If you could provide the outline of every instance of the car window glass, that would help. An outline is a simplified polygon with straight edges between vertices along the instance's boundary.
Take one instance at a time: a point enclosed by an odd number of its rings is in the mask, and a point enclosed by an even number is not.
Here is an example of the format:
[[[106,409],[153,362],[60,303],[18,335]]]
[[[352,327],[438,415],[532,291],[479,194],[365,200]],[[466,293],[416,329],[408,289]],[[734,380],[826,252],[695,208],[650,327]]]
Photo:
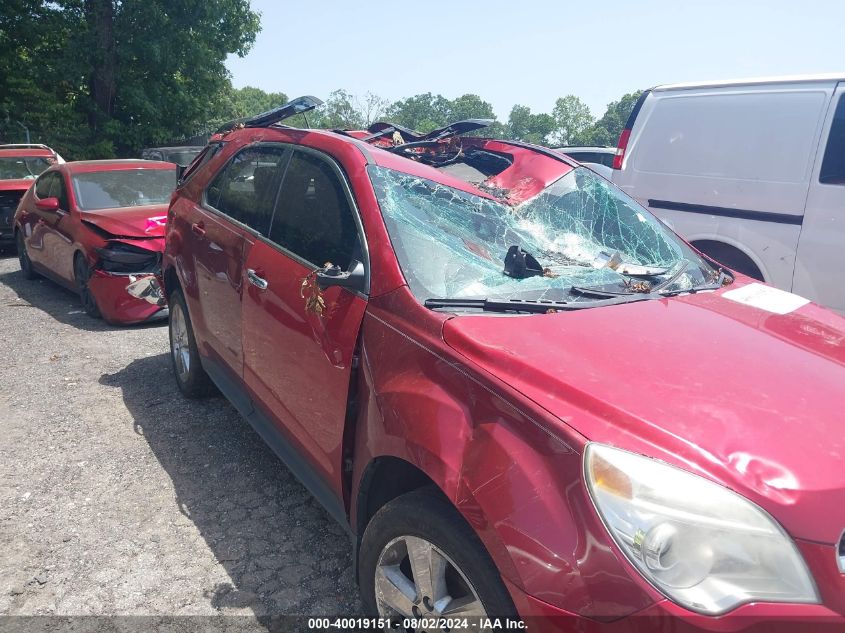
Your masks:
[[[50,196],[58,198],[59,202],[59,208],[66,211],[69,210],[67,196],[67,191],[64,179],[60,174],[56,173],[50,192]]]
[[[35,193],[39,199],[44,199],[50,197],[50,190],[53,184],[56,175],[54,171],[49,173],[45,174],[37,180],[36,184]]]
[[[235,156],[229,164],[215,178],[206,190],[206,200],[209,205],[264,235],[268,233],[274,205],[286,158],[286,149],[281,146],[260,146],[245,149]]]
[[[269,236],[271,240],[311,263],[320,266],[330,262],[346,270],[352,259],[361,260],[357,229],[353,214],[341,180],[328,161],[309,153],[295,151],[286,172]]]
[[[845,94],[839,98],[826,147],[820,174],[820,183],[845,185]]]

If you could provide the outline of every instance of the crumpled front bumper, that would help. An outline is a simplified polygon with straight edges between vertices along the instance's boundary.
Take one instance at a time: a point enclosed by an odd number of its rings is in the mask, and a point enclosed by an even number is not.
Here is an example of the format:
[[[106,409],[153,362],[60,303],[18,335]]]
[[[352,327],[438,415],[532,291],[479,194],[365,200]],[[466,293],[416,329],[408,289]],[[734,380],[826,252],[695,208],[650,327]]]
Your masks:
[[[153,273],[134,274],[114,273],[95,268],[89,281],[89,288],[96,301],[102,316],[107,322],[115,324],[135,324],[168,317],[168,308],[160,284]]]

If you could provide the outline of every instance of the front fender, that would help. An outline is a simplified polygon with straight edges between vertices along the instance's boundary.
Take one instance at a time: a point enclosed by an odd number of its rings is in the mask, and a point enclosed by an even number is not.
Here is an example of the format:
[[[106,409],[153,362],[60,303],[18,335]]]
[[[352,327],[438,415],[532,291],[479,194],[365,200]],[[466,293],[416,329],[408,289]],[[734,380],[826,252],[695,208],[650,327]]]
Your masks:
[[[590,501],[583,481],[581,457],[585,439],[490,375],[458,358],[435,332],[439,324],[417,319],[404,323],[394,317],[395,308],[381,314],[377,305],[371,305],[363,326],[362,349],[364,387],[355,444],[355,482],[359,482],[365,465],[382,455],[402,458],[426,474],[446,495],[474,529],[492,557],[502,576],[520,590],[572,613],[607,619],[620,618],[649,606],[661,597],[647,586],[613,546]],[[356,499],[358,483],[351,498]]]

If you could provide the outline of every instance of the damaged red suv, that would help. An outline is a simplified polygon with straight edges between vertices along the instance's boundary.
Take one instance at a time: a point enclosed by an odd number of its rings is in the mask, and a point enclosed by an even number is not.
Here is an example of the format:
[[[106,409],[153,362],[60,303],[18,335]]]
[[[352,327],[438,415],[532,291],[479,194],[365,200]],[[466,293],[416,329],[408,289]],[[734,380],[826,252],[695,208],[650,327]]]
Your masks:
[[[518,142],[462,136],[489,123],[466,120],[426,134],[382,122],[365,131],[299,130],[278,122],[320,102],[303,97],[220,136],[192,165],[169,210],[163,277],[169,295],[172,360],[178,387],[190,398],[220,390],[352,536],[363,603],[372,612],[410,629],[477,626],[479,617],[520,616],[532,630],[748,630],[778,622],[795,627],[845,624],[845,470],[845,319],[797,297],[730,272],[698,253],[612,184],[558,153]]]
[[[132,324],[167,317],[166,303],[155,277],[160,271],[167,207],[176,184],[176,164],[139,160],[73,161],[53,166],[42,174],[21,200],[14,219],[14,227],[21,270],[30,279],[41,274],[79,293],[83,307],[88,314],[114,324]]]

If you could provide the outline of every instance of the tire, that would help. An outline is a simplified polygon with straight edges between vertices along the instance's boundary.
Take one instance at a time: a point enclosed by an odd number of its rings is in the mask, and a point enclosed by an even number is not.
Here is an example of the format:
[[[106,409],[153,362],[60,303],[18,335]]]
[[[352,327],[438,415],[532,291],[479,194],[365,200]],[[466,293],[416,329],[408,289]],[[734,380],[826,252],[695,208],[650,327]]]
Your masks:
[[[395,498],[378,510],[365,529],[359,555],[359,579],[364,605],[373,616],[410,617],[517,617],[515,608],[496,567],[477,535],[450,502],[435,489],[425,488]],[[441,570],[445,559],[446,571],[439,575],[446,581],[417,584],[407,551],[426,552]],[[400,595],[392,592],[400,586],[404,587]],[[388,588],[377,596],[377,587]],[[435,595],[419,595],[427,589]],[[403,604],[404,608],[393,608],[392,604]],[[477,602],[482,607],[482,613],[478,613]],[[399,595],[399,600],[389,598]],[[463,606],[467,613],[459,611]]]
[[[22,232],[17,230],[16,237],[17,252],[21,270],[25,279],[30,280],[36,279],[38,275],[33,268],[31,260],[30,260],[27,252],[24,238]]]
[[[212,395],[215,391],[214,385],[202,366],[192,326],[184,297],[179,290],[174,290],[168,298],[169,308],[169,334],[172,365],[177,384],[182,394],[191,399],[203,398]]]
[[[93,318],[100,318],[101,314],[95,298],[91,292],[89,287],[89,283],[91,275],[91,270],[84,256],[78,252],[74,258],[74,276],[83,309],[86,313]]]

